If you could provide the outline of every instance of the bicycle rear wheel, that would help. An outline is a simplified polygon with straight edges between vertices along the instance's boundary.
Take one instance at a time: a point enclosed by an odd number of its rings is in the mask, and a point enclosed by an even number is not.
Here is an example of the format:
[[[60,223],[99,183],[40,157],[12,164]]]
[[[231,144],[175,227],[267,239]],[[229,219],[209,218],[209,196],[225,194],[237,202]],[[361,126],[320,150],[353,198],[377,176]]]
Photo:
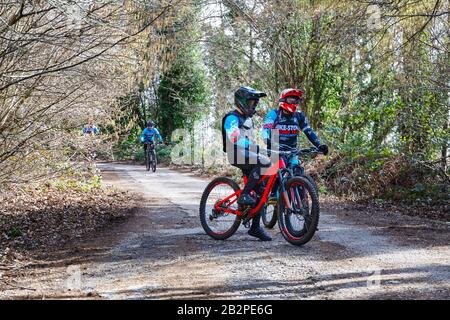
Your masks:
[[[210,182],[203,193],[200,205],[200,218],[202,227],[209,236],[217,240],[223,240],[228,238],[234,234],[239,228],[241,221],[238,215],[221,211],[219,213],[215,208],[216,204],[239,190],[239,185],[234,180],[224,177],[219,177]],[[238,210],[237,200],[237,196],[235,196],[221,206],[223,208]]]
[[[294,245],[302,245],[310,241],[317,229],[319,221],[320,211],[319,202],[316,190],[310,181],[304,177],[295,177],[288,180],[285,186],[290,208],[287,208],[284,198],[279,204],[279,210],[278,221],[281,232],[286,241]]]

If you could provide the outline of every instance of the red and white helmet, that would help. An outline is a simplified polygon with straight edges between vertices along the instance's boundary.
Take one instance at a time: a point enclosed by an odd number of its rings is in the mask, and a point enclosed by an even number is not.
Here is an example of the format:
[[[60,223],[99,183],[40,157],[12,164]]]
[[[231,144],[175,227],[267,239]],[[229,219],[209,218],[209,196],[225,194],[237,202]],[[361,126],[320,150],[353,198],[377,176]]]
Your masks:
[[[298,89],[288,88],[289,89],[284,89],[281,93],[279,101],[279,107],[291,113],[295,112],[300,102],[300,100],[303,94],[303,91]]]

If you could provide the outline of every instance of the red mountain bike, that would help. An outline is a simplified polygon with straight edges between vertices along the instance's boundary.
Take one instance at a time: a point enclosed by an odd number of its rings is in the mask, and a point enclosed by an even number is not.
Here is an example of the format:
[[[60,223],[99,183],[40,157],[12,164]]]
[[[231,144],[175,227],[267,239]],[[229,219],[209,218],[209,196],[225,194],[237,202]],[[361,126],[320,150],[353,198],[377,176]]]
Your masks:
[[[227,239],[237,231],[242,222],[248,228],[252,218],[265,207],[276,181],[278,180],[278,225],[285,240],[294,245],[302,245],[308,242],[313,236],[318,226],[320,211],[318,198],[316,189],[306,177],[302,176],[294,177],[291,169],[287,168],[284,158],[289,155],[302,153],[306,149],[296,150],[286,152],[279,152],[282,157],[267,170],[266,174],[258,183],[265,186],[262,195],[251,192],[258,200],[256,207],[240,210],[237,204],[237,200],[242,191],[236,181],[226,177],[219,177],[210,182],[203,193],[200,205],[200,218],[202,226],[206,233],[213,238],[219,240]],[[244,176],[244,184],[247,182]]]

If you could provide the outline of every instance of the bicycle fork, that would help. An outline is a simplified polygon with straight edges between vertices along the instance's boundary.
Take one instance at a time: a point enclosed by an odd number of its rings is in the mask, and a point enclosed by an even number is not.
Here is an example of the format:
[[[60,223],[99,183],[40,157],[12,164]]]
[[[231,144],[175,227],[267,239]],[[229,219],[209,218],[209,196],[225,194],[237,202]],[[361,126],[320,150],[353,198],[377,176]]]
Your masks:
[[[287,209],[291,209],[291,205],[288,197],[287,192],[285,188],[285,186],[283,182],[283,178],[281,172],[282,171],[278,171],[278,175],[280,180],[281,193],[283,197],[285,204],[287,208]]]

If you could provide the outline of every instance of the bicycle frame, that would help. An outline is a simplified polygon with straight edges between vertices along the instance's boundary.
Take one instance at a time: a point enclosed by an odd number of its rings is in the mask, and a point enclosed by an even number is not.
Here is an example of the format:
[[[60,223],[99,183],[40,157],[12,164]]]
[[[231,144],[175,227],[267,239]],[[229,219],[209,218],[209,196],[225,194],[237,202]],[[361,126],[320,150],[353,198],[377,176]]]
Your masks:
[[[156,151],[156,146],[154,142],[147,142],[145,143],[147,147],[146,148],[146,156],[151,154],[152,153]]]
[[[259,202],[255,208],[251,209],[247,216],[249,218],[254,217],[261,209],[264,204],[268,202],[269,195],[277,179],[282,180],[282,173],[285,168],[286,170],[286,163],[281,157],[278,162],[269,168],[266,174],[258,182],[259,185],[268,179],[268,182],[263,194]],[[240,216],[245,214],[239,210],[230,209],[228,206],[235,203],[242,192],[242,190],[238,190],[238,191],[234,193],[215,204],[215,210],[221,212],[233,214]],[[288,199],[284,185],[280,183],[282,194],[284,198],[286,206],[290,209],[290,203]],[[227,208],[222,208],[221,205],[227,202]],[[244,185],[247,183],[247,179],[248,178],[244,177]]]

